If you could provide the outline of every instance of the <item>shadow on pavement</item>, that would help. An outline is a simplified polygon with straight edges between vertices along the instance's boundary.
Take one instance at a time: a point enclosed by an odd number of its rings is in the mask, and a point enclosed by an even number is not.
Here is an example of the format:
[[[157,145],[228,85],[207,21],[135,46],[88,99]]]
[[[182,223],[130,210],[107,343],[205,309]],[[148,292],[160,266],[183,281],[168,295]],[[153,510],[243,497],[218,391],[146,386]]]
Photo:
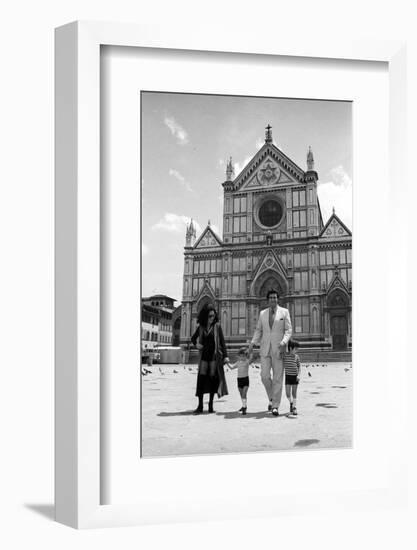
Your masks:
[[[276,419],[278,417],[272,416],[270,412],[265,411],[253,412],[248,412],[244,415],[237,411],[227,412],[218,412],[214,411],[215,416],[222,416],[226,419],[246,418],[259,419],[268,418],[272,419]],[[208,411],[206,410],[199,414],[194,414],[194,410],[188,410],[186,411],[178,411],[172,412],[162,411],[156,415],[159,417],[167,417],[190,416],[196,416],[209,415]],[[289,413],[280,413],[278,418],[285,417],[287,418],[291,417]]]
[[[299,440],[294,443],[294,447],[306,447],[320,442],[320,440],[316,439],[301,439],[303,440]]]
[[[170,417],[181,416],[194,415],[194,410],[189,410],[185,411],[181,411],[169,412],[161,411],[161,412],[157,414],[157,416],[162,417]]]
[[[278,417],[272,416],[270,412],[265,411],[253,412],[249,412],[248,411],[246,415],[242,415],[240,412],[234,411],[232,412],[216,413],[217,416],[222,416],[226,419],[246,418],[259,419],[268,418],[272,419],[276,419]],[[286,414],[281,413],[278,418],[280,417],[289,416]]]

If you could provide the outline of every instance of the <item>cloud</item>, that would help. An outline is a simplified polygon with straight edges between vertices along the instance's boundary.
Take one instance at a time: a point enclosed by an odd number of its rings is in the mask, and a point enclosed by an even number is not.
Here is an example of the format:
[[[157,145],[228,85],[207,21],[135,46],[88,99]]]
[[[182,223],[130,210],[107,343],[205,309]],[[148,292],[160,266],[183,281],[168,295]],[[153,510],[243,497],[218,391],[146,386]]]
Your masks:
[[[333,206],[337,215],[351,230],[352,226],[352,180],[341,164],[330,171],[331,180],[327,182],[318,184],[318,194],[324,222],[325,224],[332,214]]]
[[[185,177],[176,170],[171,168],[169,170],[169,175],[173,177],[184,186],[187,190],[191,192],[193,191],[188,181],[186,181]]]
[[[178,215],[173,213],[165,213],[162,219],[152,226],[152,229],[158,230],[162,230],[177,233],[185,233],[186,225],[190,223],[190,217],[182,215]],[[201,232],[201,226],[193,219],[197,232]]]
[[[188,135],[186,130],[172,117],[167,117],[167,115],[164,119],[164,124],[168,127],[172,134],[180,145],[186,145],[189,141]]]
[[[238,162],[234,162],[235,177],[239,175],[240,173],[248,163],[252,160],[253,156],[254,155],[249,155],[251,156],[246,157],[242,163]]]
[[[345,170],[342,165],[339,165],[331,170],[330,172],[330,176],[335,185],[340,186],[351,189],[352,185],[352,181],[350,177]]]

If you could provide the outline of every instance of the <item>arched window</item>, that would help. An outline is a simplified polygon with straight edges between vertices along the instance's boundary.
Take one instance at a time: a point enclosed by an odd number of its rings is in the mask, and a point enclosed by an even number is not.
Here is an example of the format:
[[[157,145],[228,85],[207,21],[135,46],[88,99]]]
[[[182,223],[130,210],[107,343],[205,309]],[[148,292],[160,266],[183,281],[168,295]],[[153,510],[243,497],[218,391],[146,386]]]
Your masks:
[[[318,311],[317,307],[313,307],[312,312],[312,322],[313,326],[312,328],[313,332],[318,332],[319,330],[319,326]]]

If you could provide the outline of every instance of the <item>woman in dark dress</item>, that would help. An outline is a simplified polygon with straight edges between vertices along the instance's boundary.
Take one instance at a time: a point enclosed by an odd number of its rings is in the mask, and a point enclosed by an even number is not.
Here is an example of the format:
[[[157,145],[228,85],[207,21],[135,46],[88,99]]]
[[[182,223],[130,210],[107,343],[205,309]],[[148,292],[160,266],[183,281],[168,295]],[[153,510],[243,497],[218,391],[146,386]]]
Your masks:
[[[200,350],[200,356],[197,380],[196,395],[198,398],[198,406],[194,413],[199,414],[203,412],[203,398],[204,394],[209,393],[209,407],[208,412],[213,414],[213,399],[216,392],[219,398],[228,394],[227,386],[223,367],[224,363],[229,362],[223,334],[222,330],[218,322],[218,318],[217,313],[214,307],[210,305],[204,305],[198,316],[198,327],[191,339],[192,343]]]

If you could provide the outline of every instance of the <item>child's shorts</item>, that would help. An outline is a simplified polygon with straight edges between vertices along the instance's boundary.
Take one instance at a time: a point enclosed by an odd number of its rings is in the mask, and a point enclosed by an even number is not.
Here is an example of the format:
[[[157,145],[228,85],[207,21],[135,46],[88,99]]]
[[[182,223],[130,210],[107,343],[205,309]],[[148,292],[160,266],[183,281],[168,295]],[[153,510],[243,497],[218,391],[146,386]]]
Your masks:
[[[239,378],[238,376],[237,381],[238,388],[242,388],[248,386],[249,386],[249,377],[247,376],[248,377],[243,377]]]
[[[298,385],[299,383],[297,380],[297,375],[287,375],[286,373],[285,378],[285,385]]]

